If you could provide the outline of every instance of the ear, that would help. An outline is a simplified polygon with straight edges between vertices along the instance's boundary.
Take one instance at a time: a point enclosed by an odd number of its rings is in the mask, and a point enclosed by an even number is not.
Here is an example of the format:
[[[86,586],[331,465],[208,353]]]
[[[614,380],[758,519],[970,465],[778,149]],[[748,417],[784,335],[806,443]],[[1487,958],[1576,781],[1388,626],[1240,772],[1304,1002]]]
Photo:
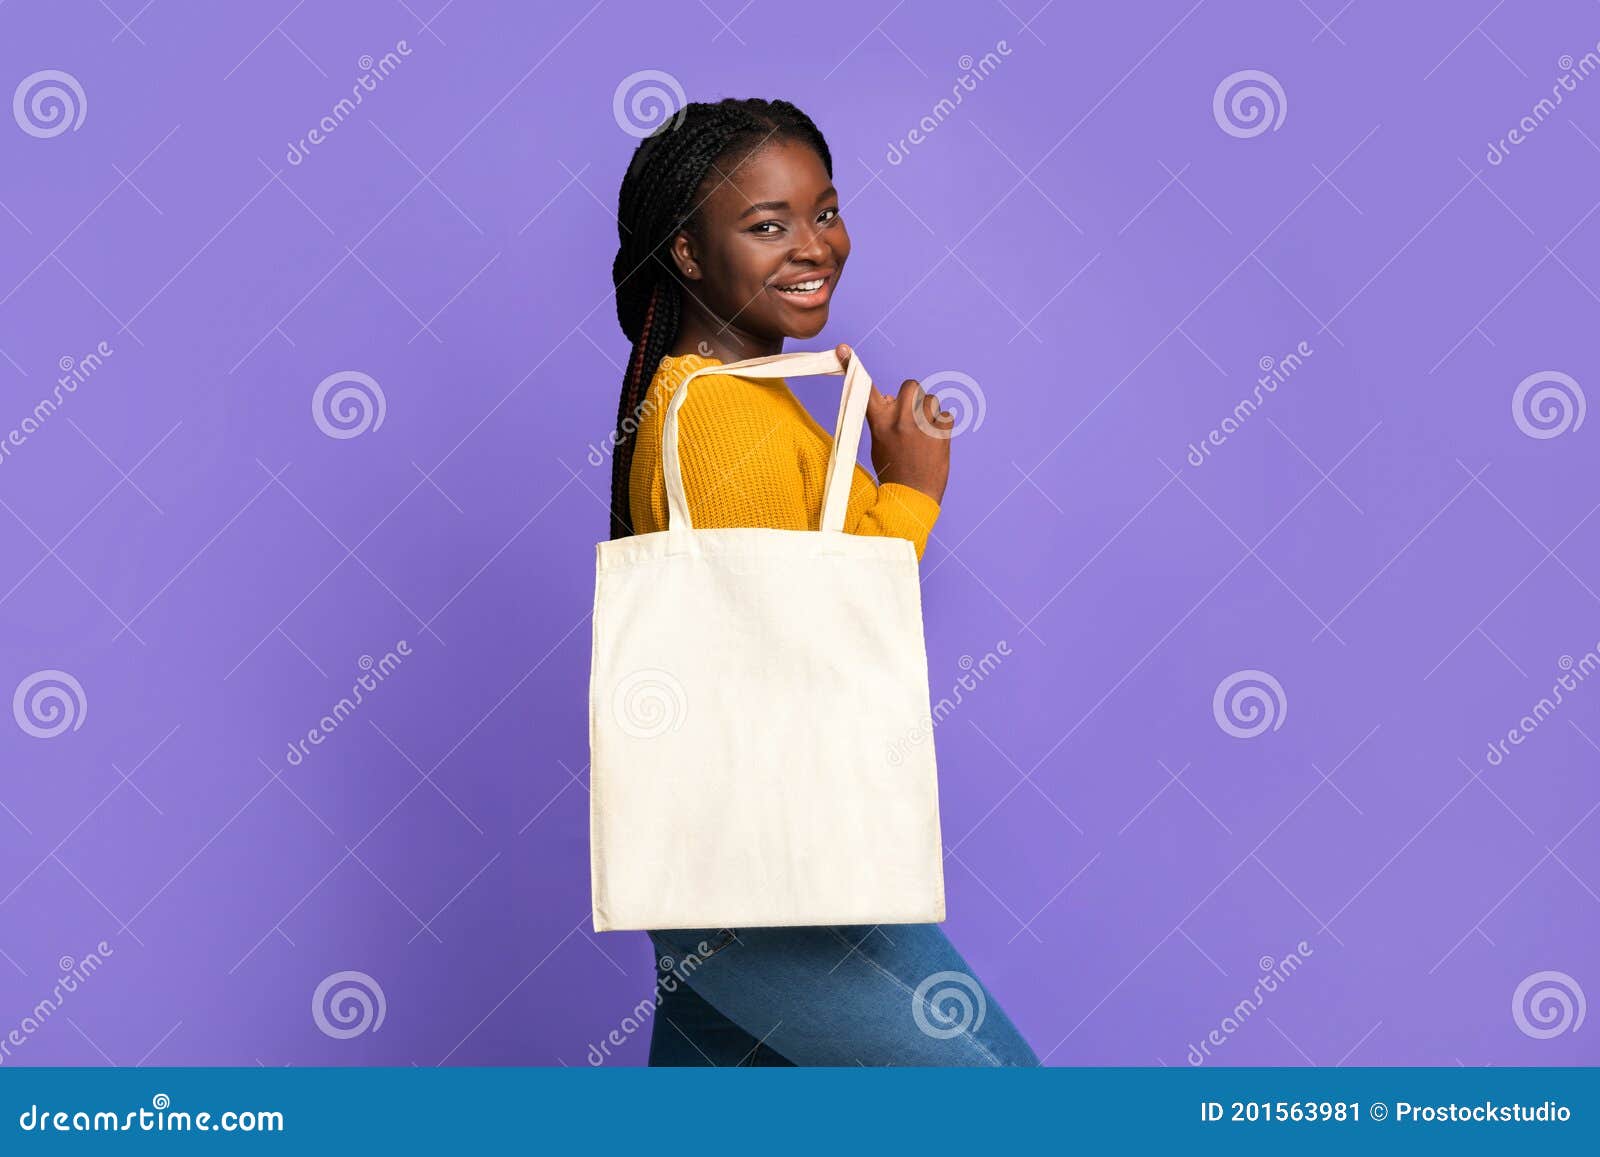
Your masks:
[[[672,259],[680,276],[687,280],[701,280],[705,273],[693,240],[688,233],[680,231],[670,242],[669,249]]]

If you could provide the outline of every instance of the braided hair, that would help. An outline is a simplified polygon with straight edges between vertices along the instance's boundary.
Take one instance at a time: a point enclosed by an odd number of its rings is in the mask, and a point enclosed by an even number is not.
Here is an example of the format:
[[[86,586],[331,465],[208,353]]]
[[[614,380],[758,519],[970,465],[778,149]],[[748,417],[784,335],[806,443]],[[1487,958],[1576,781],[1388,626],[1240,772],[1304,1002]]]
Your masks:
[[[794,140],[813,147],[831,177],[831,154],[822,135],[810,118],[789,102],[731,98],[712,103],[689,103],[639,144],[621,185],[618,201],[619,248],[612,266],[618,321],[632,348],[620,395],[614,441],[611,507],[611,538],[633,534],[629,484],[634,445],[633,432],[654,371],[677,338],[683,310],[683,289],[670,256],[670,243],[677,233],[697,225],[702,185],[717,162],[756,150],[769,141]]]

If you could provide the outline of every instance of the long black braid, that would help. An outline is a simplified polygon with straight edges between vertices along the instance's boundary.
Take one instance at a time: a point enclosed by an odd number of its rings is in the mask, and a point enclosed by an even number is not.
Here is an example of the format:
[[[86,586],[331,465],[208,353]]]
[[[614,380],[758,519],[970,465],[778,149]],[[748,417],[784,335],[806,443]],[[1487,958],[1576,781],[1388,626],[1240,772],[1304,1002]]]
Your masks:
[[[639,144],[623,180],[618,197],[619,248],[612,267],[619,325],[633,346],[619,399],[613,458],[611,538],[633,534],[629,484],[634,445],[633,434],[648,387],[658,365],[677,338],[683,307],[683,291],[668,249],[677,232],[694,226],[703,183],[717,162],[754,149],[770,140],[796,140],[813,147],[831,177],[831,156],[825,140],[811,119],[789,102],[731,98],[713,103],[690,103]]]

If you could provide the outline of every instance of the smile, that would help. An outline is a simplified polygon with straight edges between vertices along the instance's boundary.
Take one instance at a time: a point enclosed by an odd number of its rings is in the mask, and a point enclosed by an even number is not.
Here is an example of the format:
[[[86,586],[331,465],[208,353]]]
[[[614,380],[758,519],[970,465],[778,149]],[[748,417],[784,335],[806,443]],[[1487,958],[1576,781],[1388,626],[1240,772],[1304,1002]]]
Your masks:
[[[768,288],[781,295],[791,304],[802,307],[814,307],[825,303],[831,294],[831,285],[834,274],[829,274],[783,285],[772,285]]]

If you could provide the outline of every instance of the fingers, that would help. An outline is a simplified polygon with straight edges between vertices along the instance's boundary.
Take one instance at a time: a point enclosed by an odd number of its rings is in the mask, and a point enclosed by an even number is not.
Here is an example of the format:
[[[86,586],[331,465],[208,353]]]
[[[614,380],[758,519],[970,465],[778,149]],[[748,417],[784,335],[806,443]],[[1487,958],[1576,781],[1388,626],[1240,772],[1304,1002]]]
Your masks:
[[[873,433],[875,438],[893,422],[895,410],[895,399],[874,388],[868,395],[865,417],[869,428]]]
[[[936,395],[923,390],[919,381],[907,378],[902,383],[897,394],[892,396],[874,389],[868,399],[867,417],[872,424],[903,418],[926,430],[943,433],[953,427],[954,415],[942,408]]]
[[[917,420],[919,424],[937,424],[942,411],[937,396],[922,389],[920,382],[909,378],[902,384],[898,400],[898,405],[904,414]]]
[[[912,378],[903,382],[897,397],[874,390],[869,397],[869,416],[874,409],[887,405],[893,410],[915,415],[915,407],[923,406],[923,416],[930,422],[936,421],[940,414],[935,397],[922,391],[920,383]],[[834,351],[842,367],[847,367],[854,352],[847,343],[839,343]]]
[[[874,388],[869,395],[869,415],[877,411],[881,417],[892,418],[898,415],[901,410],[901,405],[898,396],[885,393],[881,389]]]
[[[919,382],[910,379],[901,386],[900,405],[904,407],[903,413],[914,420],[918,427],[929,433],[942,437],[947,436],[954,426],[954,415],[942,408],[936,394],[922,390]]]

